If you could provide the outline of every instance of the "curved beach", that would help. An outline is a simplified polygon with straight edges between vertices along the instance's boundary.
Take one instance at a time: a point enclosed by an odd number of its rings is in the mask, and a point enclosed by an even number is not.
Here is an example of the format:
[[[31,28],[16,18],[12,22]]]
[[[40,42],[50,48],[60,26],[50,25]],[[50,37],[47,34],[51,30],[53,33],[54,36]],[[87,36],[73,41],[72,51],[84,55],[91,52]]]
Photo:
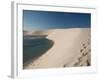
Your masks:
[[[45,53],[37,59],[35,61],[33,60],[30,61],[29,64],[28,64],[23,68],[25,69],[29,69],[44,68],[53,68],[68,67],[84,66],[89,66],[91,65],[91,61],[90,56],[91,58],[90,51],[91,51],[90,48],[91,44],[90,46],[90,28],[74,28],[70,29],[55,29],[48,32],[46,32],[46,36],[48,33],[48,36],[46,38],[53,41],[54,43],[54,45]]]

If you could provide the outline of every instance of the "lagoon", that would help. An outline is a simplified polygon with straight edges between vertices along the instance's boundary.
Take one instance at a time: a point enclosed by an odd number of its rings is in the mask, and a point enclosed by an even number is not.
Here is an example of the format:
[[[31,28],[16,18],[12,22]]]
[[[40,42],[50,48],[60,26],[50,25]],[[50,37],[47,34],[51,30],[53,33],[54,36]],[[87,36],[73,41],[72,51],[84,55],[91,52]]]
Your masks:
[[[45,37],[40,37],[42,36],[38,37],[40,36],[36,37],[31,37],[33,36],[29,37],[25,37],[24,35],[23,42],[23,63],[25,63],[31,60],[34,60],[38,58],[42,55],[52,47],[54,43],[53,41],[48,39]]]

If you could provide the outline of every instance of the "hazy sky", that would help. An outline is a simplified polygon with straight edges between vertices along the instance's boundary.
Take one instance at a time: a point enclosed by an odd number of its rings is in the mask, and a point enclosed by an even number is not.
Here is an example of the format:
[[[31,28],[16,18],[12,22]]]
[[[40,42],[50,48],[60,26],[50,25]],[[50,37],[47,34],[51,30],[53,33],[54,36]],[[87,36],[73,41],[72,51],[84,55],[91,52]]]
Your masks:
[[[43,11],[39,11],[27,10],[23,10],[23,24],[24,30],[37,30],[52,29],[56,29],[71,28],[87,28],[91,26],[91,15],[87,13],[75,13],[61,12],[57,12]]]

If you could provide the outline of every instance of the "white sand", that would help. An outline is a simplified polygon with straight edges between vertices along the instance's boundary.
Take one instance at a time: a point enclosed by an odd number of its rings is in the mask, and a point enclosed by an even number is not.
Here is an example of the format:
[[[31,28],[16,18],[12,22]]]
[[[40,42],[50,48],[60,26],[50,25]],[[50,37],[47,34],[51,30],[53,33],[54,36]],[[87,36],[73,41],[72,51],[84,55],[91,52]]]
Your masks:
[[[52,48],[50,49],[45,53],[41,57],[34,61],[31,61],[26,67],[25,65],[25,69],[41,68],[47,68],[62,67],[77,66],[85,66],[89,65],[91,61],[90,60],[90,29],[88,28],[74,28],[72,29],[59,29],[53,30],[53,32],[48,35],[47,38],[54,41],[54,44]]]

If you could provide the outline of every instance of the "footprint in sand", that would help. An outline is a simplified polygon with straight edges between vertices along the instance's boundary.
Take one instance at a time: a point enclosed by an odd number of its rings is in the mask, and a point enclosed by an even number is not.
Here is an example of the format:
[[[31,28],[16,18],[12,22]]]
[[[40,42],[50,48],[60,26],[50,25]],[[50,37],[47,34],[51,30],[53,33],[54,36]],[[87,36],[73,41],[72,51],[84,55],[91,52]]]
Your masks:
[[[87,57],[88,60],[87,54],[88,55],[90,51],[91,53],[91,49],[88,49],[88,48],[90,44],[89,39],[88,41],[83,43],[82,46],[81,50],[80,48],[80,52],[82,55],[76,59],[78,59],[78,62],[75,63],[74,66],[81,66],[88,65],[86,66],[90,65],[90,61],[87,60],[86,63],[80,64],[83,60],[84,62],[84,57]]]
[[[83,43],[82,45],[84,48],[85,44],[85,43]]]
[[[83,52],[83,49],[80,49],[80,52]]]
[[[88,54],[88,52],[84,53],[83,52],[83,56],[89,55]]]
[[[84,46],[84,49],[86,49],[86,46]]]
[[[81,66],[89,66],[90,65],[90,61],[89,61],[87,56],[91,51],[91,49],[89,47],[90,43],[89,40],[81,44],[82,47],[81,48],[79,51],[80,55],[81,54],[77,59],[77,60],[73,65],[74,67]],[[66,63],[65,65],[64,63],[63,67],[67,67]],[[87,60],[85,62],[84,59],[85,57]],[[84,61],[84,63],[82,62]]]
[[[79,63],[81,61],[82,61],[82,56],[78,58]]]
[[[66,64],[64,64],[63,67],[66,67]]]
[[[87,66],[90,66],[90,63],[87,59]]]

